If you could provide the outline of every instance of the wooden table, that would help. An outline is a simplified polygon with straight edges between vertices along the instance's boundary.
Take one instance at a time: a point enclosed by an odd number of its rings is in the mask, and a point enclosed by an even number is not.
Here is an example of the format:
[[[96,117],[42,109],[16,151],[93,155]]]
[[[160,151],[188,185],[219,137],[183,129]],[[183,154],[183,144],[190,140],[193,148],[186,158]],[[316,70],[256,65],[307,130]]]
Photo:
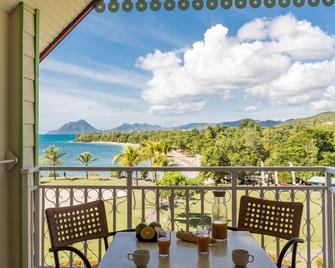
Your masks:
[[[226,268],[230,268],[234,267],[231,256],[232,250],[239,248],[248,250],[250,254],[254,255],[255,259],[253,263],[248,264],[247,268],[275,268],[277,267],[262,248],[255,240],[249,232],[242,232],[238,231],[234,232],[229,231],[228,241],[220,243],[210,246],[209,255],[198,254],[197,249],[197,245],[192,243],[181,241],[177,239],[175,233],[172,233],[170,252],[170,257],[159,257],[157,243],[145,242],[138,242],[134,233],[130,232],[126,233],[121,232],[116,235],[98,268],[134,268],[135,264],[127,259],[127,254],[137,249],[146,249],[150,251],[150,260],[148,268],[196,268],[205,268],[209,267],[214,268],[219,267]]]

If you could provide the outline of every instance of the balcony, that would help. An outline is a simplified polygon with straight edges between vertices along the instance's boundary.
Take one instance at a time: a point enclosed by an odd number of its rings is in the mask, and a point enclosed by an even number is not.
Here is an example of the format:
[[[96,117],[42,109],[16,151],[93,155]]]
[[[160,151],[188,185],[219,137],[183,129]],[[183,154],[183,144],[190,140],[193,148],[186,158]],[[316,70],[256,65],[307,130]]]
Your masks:
[[[26,227],[24,236],[29,246],[25,256],[32,267],[53,267],[53,256],[48,252],[49,246],[49,239],[44,214],[45,208],[68,206],[84,203],[100,199],[105,201],[110,231],[133,227],[141,221],[158,221],[173,230],[183,229],[193,231],[201,219],[209,221],[212,198],[211,190],[218,189],[224,189],[227,193],[227,201],[230,214],[230,226],[236,226],[238,217],[240,196],[246,195],[274,200],[303,202],[304,206],[300,235],[306,242],[298,248],[298,267],[335,267],[334,260],[334,247],[335,195],[331,180],[335,169],[326,167],[154,167],[89,167],[85,168],[77,167],[42,167],[23,171],[25,179],[25,200],[26,207],[25,222],[29,223]],[[142,171],[162,173],[166,172],[177,171],[187,174],[198,172],[222,172],[227,178],[228,184],[217,186],[158,186],[148,182],[134,183],[135,174]],[[273,173],[298,172],[313,174],[324,174],[326,181],[326,185],[297,185],[277,186],[270,183],[254,186],[242,185],[239,179],[240,174],[252,174],[259,176]],[[49,172],[83,173],[87,171],[93,173],[101,173],[122,172],[127,175],[116,184],[107,180],[102,183],[91,185],[65,182],[57,184],[43,182],[43,176]],[[104,249],[102,241],[89,241],[78,246],[90,260],[92,264],[98,264],[104,254]],[[255,235],[256,240],[274,259],[278,255],[284,241],[261,235]],[[71,254],[61,256],[61,264],[65,267],[81,267],[81,263]]]

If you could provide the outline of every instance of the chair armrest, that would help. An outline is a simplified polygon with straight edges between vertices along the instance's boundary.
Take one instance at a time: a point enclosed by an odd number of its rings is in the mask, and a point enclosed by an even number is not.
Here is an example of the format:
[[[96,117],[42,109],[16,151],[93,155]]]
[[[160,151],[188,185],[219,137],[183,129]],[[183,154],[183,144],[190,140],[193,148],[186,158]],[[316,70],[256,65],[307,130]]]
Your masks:
[[[296,237],[292,238],[286,243],[289,244],[300,243],[304,243],[305,242],[302,238]]]
[[[234,231],[238,231],[238,229],[239,228],[235,227],[228,226],[228,230]]]
[[[85,255],[79,250],[71,246],[61,246],[63,247],[51,248],[50,247],[49,252],[58,253],[56,252],[63,251],[70,251],[74,253],[80,257],[84,263],[86,268],[92,268],[90,263]]]
[[[292,259],[291,268],[295,268],[296,267],[295,260],[296,262],[296,257],[297,245],[300,243],[304,243],[304,240],[298,237],[293,237],[287,242],[281,251],[279,257],[278,256],[277,267],[280,268],[281,268],[282,264],[283,261],[287,252],[291,246],[293,246],[292,255]]]

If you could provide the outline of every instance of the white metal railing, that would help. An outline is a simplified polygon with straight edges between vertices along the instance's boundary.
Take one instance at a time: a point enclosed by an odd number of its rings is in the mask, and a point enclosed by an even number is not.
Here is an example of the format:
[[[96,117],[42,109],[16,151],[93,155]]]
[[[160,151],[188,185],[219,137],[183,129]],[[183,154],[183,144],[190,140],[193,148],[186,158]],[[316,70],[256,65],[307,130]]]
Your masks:
[[[236,227],[238,217],[240,195],[248,195],[275,200],[304,202],[304,209],[300,235],[306,242],[298,249],[298,267],[335,267],[334,260],[334,232],[335,214],[332,209],[335,205],[335,193],[332,188],[331,181],[332,174],[335,174],[335,168],[319,167],[40,167],[24,171],[27,190],[26,204],[31,207],[26,217],[31,227],[27,239],[30,243],[31,267],[51,267],[54,261],[48,251],[49,244],[48,233],[44,216],[44,210],[49,207],[69,206],[101,199],[106,202],[110,230],[130,228],[142,221],[159,221],[173,230],[181,228],[188,230],[193,230],[200,219],[209,220],[212,195],[211,191],[218,188],[223,189],[227,192],[227,200],[231,218],[231,225]],[[230,174],[231,184],[223,186],[173,186],[133,185],[133,174],[140,171],[157,172],[164,172],[179,171],[184,173],[191,172],[224,172]],[[238,176],[240,172],[264,173],[283,172],[314,172],[326,174],[326,185],[318,186],[293,185],[289,186],[277,186],[273,185],[261,186],[249,186],[239,184]],[[64,171],[69,172],[102,172],[121,171],[127,174],[123,185],[65,185],[45,184],[41,183],[40,173],[51,171],[56,172]],[[99,262],[104,253],[101,241],[89,241],[78,246],[94,262]],[[260,235],[254,236],[266,251],[273,255],[278,255],[284,241]],[[70,254],[62,256],[62,261],[65,267],[76,267],[74,255]]]

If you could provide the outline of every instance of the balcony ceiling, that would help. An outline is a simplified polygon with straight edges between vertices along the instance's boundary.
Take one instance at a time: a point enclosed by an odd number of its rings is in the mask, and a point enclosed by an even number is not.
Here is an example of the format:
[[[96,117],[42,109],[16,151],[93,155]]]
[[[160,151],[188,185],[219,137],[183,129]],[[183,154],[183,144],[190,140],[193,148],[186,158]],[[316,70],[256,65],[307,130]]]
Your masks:
[[[28,6],[33,9],[39,8],[40,12],[40,53],[67,27],[78,15],[92,0],[63,0],[59,1],[53,0],[26,0],[22,1],[18,0],[0,0],[0,10],[3,10],[8,13],[12,11],[20,2],[24,2]]]

